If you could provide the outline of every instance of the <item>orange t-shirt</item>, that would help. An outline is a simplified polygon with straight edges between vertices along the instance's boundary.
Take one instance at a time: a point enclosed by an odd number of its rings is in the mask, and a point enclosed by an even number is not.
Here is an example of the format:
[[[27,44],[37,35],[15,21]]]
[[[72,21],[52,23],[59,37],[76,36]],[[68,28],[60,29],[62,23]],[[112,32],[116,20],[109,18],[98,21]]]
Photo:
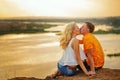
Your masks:
[[[84,45],[84,53],[87,54],[87,49],[93,49],[93,54],[92,52],[94,63],[95,68],[96,67],[100,67],[104,65],[104,53],[102,48],[99,42],[93,34],[89,33],[84,36],[82,41],[79,42],[81,43],[82,42]],[[86,60],[89,66],[89,62],[87,58]]]

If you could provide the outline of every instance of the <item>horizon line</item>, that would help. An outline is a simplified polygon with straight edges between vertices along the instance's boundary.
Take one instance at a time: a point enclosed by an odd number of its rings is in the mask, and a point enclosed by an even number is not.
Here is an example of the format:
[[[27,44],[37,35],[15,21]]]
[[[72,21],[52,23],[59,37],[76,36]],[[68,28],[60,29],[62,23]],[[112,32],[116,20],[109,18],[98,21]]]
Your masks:
[[[115,17],[120,17],[120,16],[109,16],[97,17],[76,17],[72,16],[74,17],[69,16],[71,17],[65,16],[67,17],[63,16],[13,16],[9,17],[0,17],[0,19],[24,19],[29,18],[27,19],[37,18],[35,19],[39,18],[37,19],[44,18],[46,19],[49,18],[47,19],[52,18],[66,18],[68,19],[71,18],[69,19],[74,18],[102,18]]]

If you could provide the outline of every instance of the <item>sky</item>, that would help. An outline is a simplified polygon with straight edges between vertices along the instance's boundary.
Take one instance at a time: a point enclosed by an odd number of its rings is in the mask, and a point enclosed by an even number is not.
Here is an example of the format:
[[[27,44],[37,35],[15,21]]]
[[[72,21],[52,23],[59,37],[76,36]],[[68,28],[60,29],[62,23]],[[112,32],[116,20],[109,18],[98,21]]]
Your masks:
[[[9,17],[16,17],[33,16],[46,16],[63,17],[103,17],[116,16],[120,16],[120,0],[0,0],[0,18]]]

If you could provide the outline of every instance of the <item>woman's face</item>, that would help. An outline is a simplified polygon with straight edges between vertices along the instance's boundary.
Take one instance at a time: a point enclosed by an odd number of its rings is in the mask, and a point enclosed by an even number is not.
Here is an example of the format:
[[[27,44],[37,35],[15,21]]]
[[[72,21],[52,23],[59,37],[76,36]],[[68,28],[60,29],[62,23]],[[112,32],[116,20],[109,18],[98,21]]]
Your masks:
[[[80,29],[80,33],[82,34],[86,34],[89,30],[86,23],[83,23],[82,27]]]
[[[73,33],[79,35],[80,34],[80,30],[78,26],[75,26],[74,31],[73,29]]]

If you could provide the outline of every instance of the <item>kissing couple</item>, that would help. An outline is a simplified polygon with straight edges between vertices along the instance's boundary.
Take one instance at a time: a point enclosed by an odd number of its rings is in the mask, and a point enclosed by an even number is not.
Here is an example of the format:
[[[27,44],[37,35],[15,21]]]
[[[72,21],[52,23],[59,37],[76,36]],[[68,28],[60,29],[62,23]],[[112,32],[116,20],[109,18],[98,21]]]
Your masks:
[[[104,64],[104,53],[100,43],[94,35],[93,33],[95,28],[94,24],[89,22],[84,22],[80,28],[79,27],[76,22],[71,22],[67,24],[65,29],[64,30],[63,34],[61,35],[60,44],[61,48],[64,50],[61,58],[58,62],[57,65],[58,68],[56,72],[55,73],[48,76],[45,78],[57,78],[55,77],[63,75],[70,76],[77,74],[78,71],[83,71],[85,75],[90,76],[94,76],[96,75],[96,71],[102,68]],[[83,36],[82,40],[77,39],[76,36],[82,34]],[[78,45],[83,44],[83,48],[84,50]]]

